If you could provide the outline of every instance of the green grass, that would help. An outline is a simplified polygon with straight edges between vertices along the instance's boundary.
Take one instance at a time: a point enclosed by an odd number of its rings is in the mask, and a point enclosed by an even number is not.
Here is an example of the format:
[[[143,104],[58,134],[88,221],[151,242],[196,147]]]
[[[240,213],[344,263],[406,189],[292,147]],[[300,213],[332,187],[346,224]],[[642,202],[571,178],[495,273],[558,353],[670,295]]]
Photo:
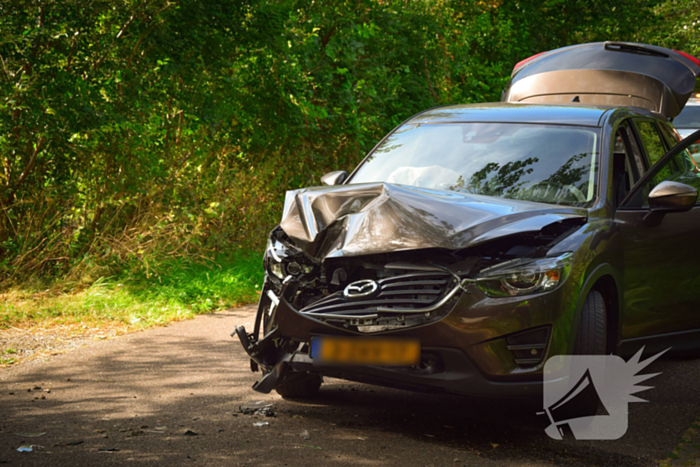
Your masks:
[[[177,261],[161,266],[159,275],[101,278],[79,291],[63,289],[55,284],[49,290],[35,286],[16,287],[0,295],[0,328],[21,327],[32,324],[84,324],[97,325],[110,323],[135,328],[144,328],[190,317],[199,314],[257,301],[262,284],[263,274],[260,255],[251,253],[239,253],[234,256],[205,264]]]

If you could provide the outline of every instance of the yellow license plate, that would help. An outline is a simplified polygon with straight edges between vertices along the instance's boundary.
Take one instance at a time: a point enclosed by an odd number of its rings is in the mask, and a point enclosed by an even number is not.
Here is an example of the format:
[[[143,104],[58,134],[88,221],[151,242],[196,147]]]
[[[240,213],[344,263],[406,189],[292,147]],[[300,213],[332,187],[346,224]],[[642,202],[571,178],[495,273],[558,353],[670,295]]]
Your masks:
[[[313,337],[311,344],[311,355],[315,363],[326,364],[387,366],[407,366],[419,363],[420,359],[420,341],[413,339],[399,339],[340,337]]]

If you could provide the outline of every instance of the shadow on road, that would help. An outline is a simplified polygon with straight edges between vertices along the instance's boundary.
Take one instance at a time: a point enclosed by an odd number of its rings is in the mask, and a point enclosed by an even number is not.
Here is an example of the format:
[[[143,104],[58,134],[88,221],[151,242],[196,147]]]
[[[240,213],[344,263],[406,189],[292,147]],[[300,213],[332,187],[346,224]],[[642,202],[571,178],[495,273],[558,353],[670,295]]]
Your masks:
[[[403,465],[601,465],[648,465],[665,458],[700,412],[700,389],[694,383],[700,375],[700,361],[667,359],[654,363],[647,372],[663,372],[648,383],[657,387],[640,395],[651,403],[630,405],[629,433],[620,440],[603,442],[555,441],[545,436],[546,418],[535,415],[537,404],[514,400],[479,399],[445,394],[424,394],[329,380],[313,401],[290,400],[255,393],[249,388],[256,379],[239,344],[228,336],[234,325],[251,321],[251,307],[210,316],[93,345],[37,364],[29,364],[0,373],[0,460],[16,465],[92,465],[130,462],[169,465]],[[264,399],[274,401],[277,417],[261,417],[236,413],[241,402]],[[20,444],[42,445],[35,453],[17,453]],[[47,432],[38,438],[14,435]],[[198,435],[185,436],[187,429]],[[270,425],[254,426],[255,421]],[[112,448],[120,451],[100,452]]]

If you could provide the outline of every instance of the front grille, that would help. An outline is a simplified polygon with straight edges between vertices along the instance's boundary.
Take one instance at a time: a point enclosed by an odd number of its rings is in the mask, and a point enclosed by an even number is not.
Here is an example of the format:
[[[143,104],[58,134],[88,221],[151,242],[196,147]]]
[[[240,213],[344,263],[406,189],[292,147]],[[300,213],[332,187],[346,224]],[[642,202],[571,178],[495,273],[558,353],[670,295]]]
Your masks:
[[[326,320],[338,319],[343,320],[371,320],[380,316],[390,314],[429,313],[447,297],[454,294],[453,289],[457,286],[457,282],[450,274],[441,272],[421,272],[389,277],[377,281],[377,291],[370,297],[359,299],[346,298],[341,290],[322,299],[302,309],[302,313]]]

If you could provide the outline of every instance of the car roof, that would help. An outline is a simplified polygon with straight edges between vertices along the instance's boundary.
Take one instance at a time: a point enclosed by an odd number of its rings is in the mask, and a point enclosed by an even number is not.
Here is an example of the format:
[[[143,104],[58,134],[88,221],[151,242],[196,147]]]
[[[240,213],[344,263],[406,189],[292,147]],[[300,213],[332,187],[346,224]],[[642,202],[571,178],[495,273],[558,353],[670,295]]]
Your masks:
[[[602,127],[605,113],[612,109],[621,108],[614,106],[565,105],[501,103],[488,103],[455,105],[435,108],[419,113],[406,122],[410,124],[421,123],[474,122],[497,123],[526,123],[549,124],[561,124]],[[655,118],[659,117],[644,109],[624,107],[638,114]]]

